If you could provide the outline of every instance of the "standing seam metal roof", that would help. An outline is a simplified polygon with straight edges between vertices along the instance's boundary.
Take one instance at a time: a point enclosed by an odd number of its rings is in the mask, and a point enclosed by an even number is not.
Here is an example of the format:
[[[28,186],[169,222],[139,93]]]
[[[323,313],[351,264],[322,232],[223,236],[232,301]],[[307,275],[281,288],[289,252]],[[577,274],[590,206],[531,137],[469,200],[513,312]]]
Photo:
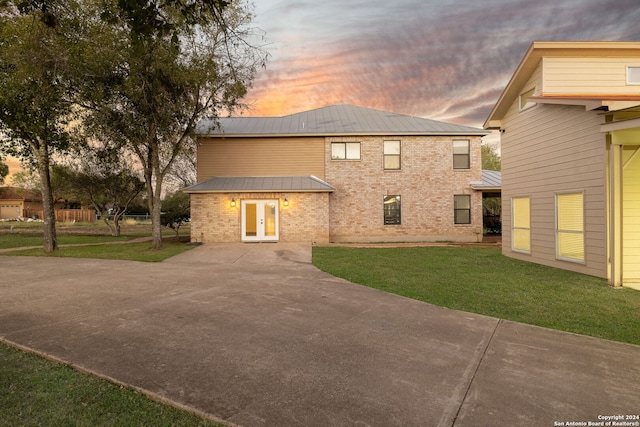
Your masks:
[[[399,114],[345,104],[325,107],[280,117],[234,117],[218,119],[220,127],[216,126],[217,121],[209,120],[204,120],[199,123],[195,132],[200,135],[219,136],[297,135],[301,136],[320,135],[347,135],[351,134],[364,135],[379,134],[394,135],[436,135],[440,134],[451,135],[487,135],[487,131],[481,129]]]
[[[262,177],[214,177],[195,185],[186,188],[182,191],[189,193],[214,193],[237,192],[333,192],[336,188],[315,176],[264,176]]]

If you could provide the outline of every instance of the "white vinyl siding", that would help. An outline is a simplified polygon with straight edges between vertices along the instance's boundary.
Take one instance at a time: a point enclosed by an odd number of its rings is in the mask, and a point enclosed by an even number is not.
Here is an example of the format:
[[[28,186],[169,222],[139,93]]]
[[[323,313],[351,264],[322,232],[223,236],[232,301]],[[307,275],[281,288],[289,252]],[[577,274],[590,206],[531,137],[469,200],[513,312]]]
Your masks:
[[[575,261],[584,261],[584,197],[583,193],[573,193],[569,194],[558,194],[556,197],[556,239],[557,257],[562,260]]]
[[[512,200],[512,249],[519,252],[530,253],[531,248],[530,237],[530,197],[514,197]]]

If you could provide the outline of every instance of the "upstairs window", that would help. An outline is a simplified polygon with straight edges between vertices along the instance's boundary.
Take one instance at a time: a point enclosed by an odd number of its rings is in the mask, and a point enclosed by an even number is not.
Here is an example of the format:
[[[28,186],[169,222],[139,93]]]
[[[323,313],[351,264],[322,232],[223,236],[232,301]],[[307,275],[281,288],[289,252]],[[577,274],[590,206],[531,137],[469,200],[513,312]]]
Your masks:
[[[534,95],[535,91],[535,87],[523,93],[519,96],[519,107],[520,111],[527,109],[537,104],[534,102],[529,100],[530,97]]]
[[[401,167],[401,146],[400,141],[383,141],[383,161],[385,170],[399,170]]]
[[[469,140],[453,140],[453,169],[470,169],[470,144]]]
[[[387,196],[384,196],[383,206],[384,212],[384,225],[394,225],[401,224],[401,212],[400,195],[391,195]]]
[[[634,67],[631,66],[627,67],[627,84],[640,84],[640,67]]]
[[[332,142],[331,145],[331,156],[332,160],[360,160],[360,142]]]

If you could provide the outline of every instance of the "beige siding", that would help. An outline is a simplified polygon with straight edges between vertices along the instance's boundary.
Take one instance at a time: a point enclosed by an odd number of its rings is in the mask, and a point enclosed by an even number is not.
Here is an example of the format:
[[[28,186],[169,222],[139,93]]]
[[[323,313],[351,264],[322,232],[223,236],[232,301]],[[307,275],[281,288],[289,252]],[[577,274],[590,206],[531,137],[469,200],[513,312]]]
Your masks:
[[[324,163],[324,138],[204,138],[199,140],[198,151],[198,182],[217,176],[301,176],[314,175],[321,179],[325,178]]]
[[[640,67],[640,58],[543,58],[544,80],[542,90],[545,95],[561,94],[594,95],[598,94],[617,95],[640,95],[640,85],[627,85],[626,81],[627,73],[627,66]]]
[[[501,145],[502,163],[503,231],[503,251],[505,255],[521,259],[602,277],[607,277],[606,240],[606,221],[605,136],[598,131],[603,119],[597,112],[585,112],[584,107],[540,104],[520,112],[516,100],[504,118]],[[585,264],[556,260],[555,211],[555,195],[560,192],[584,192],[585,216]],[[511,197],[529,196],[531,204],[531,254],[526,254],[511,251]],[[541,76],[539,69],[526,87],[531,87],[539,83]]]
[[[640,152],[637,147],[625,147],[625,163],[623,175],[623,244],[623,278],[625,282],[640,282],[640,169]]]
[[[327,181],[336,187],[336,191],[330,195],[330,239],[337,242],[428,241],[477,241],[482,239],[482,195],[470,189],[470,182],[481,180],[480,137],[463,138],[442,136],[436,137],[376,137],[358,137],[328,138],[326,147]],[[361,142],[361,160],[331,160],[331,142]],[[384,171],[383,166],[383,144],[384,140],[401,140],[401,169]],[[471,169],[453,169],[453,139],[470,139]],[[401,224],[384,225],[383,202],[385,195],[401,195]],[[454,195],[471,195],[471,224],[454,224]]]

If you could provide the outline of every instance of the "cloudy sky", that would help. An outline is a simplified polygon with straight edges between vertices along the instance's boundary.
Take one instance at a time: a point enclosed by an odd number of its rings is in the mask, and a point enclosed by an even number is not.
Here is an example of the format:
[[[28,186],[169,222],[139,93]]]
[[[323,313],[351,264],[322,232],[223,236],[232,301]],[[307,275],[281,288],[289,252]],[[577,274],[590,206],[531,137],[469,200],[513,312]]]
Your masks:
[[[266,68],[260,71],[246,99],[252,108],[244,115],[258,116],[283,115],[339,103],[346,103],[439,120],[480,127],[533,40],[619,40],[640,41],[640,1],[634,0],[314,0],[254,0],[255,26],[265,33],[266,48],[271,55]]]

